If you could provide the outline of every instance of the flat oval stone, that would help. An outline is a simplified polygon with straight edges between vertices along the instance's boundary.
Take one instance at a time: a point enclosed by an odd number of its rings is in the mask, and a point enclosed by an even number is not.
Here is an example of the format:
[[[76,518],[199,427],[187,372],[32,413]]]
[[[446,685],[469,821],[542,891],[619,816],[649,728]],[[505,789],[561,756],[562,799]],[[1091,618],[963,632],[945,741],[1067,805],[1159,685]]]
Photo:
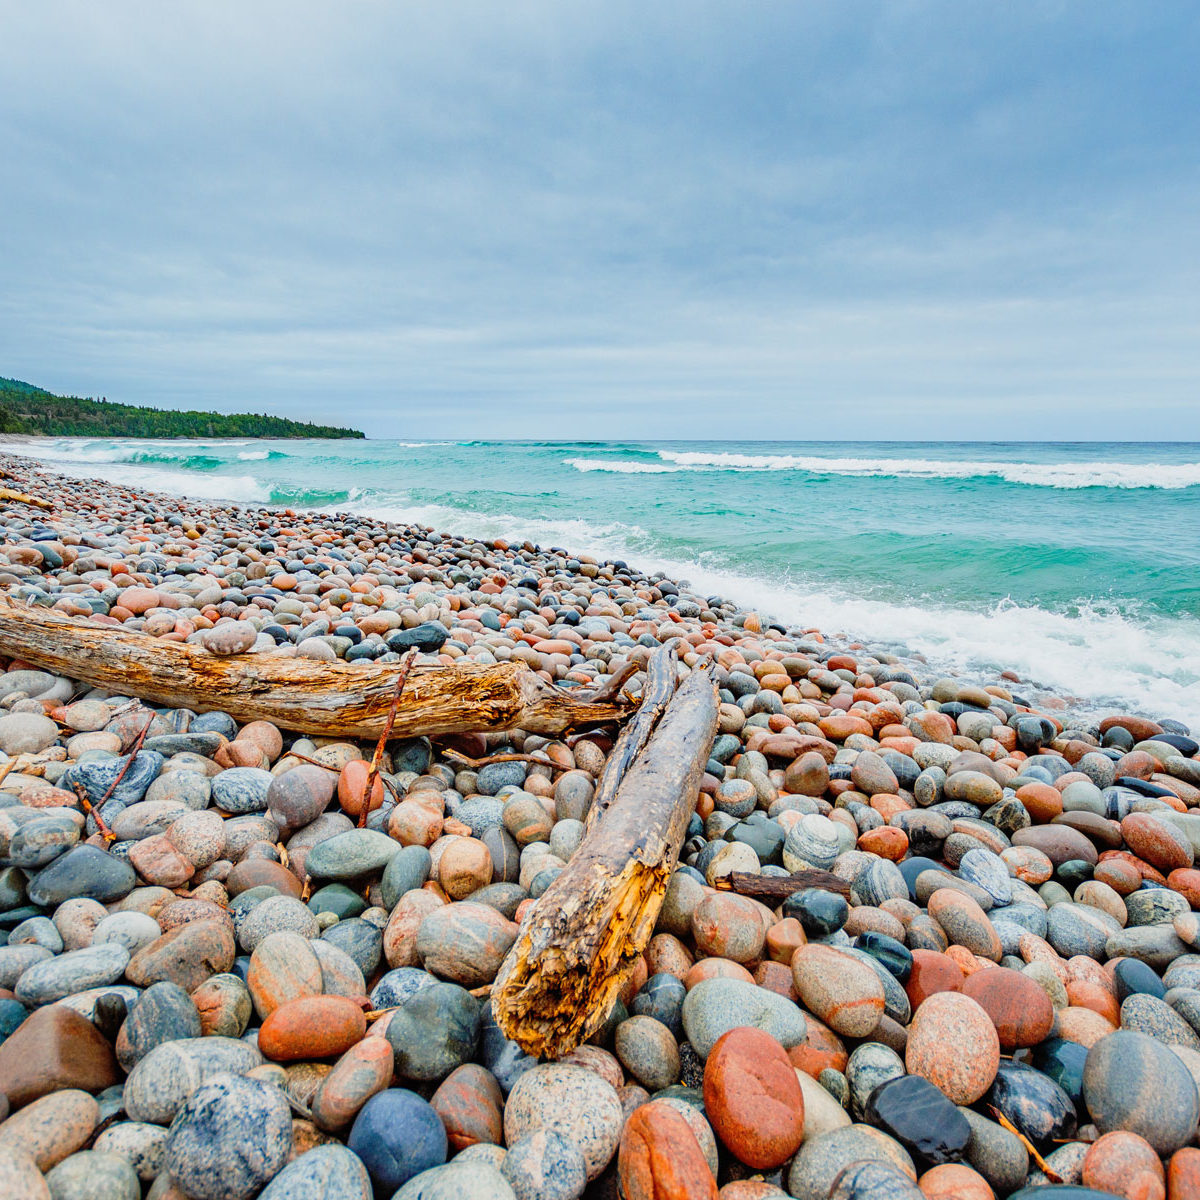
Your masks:
[[[935,1165],[958,1161],[966,1150],[971,1131],[966,1119],[938,1088],[919,1076],[908,1075],[882,1083],[873,1091],[866,1105],[866,1121],[881,1128],[913,1154]]]
[[[134,985],[145,987],[162,982],[172,982],[189,994],[214,974],[229,972],[236,956],[236,945],[228,922],[216,920],[198,920],[180,926],[162,935],[136,953],[126,968],[126,975]]]
[[[14,989],[15,998],[27,1007],[33,1008],[52,1003],[78,992],[116,982],[122,976],[129,961],[129,951],[118,943],[106,943],[63,954],[29,967],[21,976]]]
[[[436,908],[421,920],[416,937],[416,951],[429,971],[468,988],[481,986],[491,982],[517,936],[517,926],[489,906],[465,901]]]
[[[682,1020],[687,1039],[701,1059],[705,1059],[721,1035],[736,1027],[745,1026],[761,1029],[788,1050],[804,1041],[807,1031],[803,1013],[792,1001],[769,990],[738,979],[715,978],[703,980],[692,987],[683,1003]]]
[[[211,1200],[241,1200],[252,1195],[284,1167],[292,1147],[292,1126],[290,1108],[281,1090],[267,1083],[223,1073],[197,1088],[172,1121],[166,1148],[166,1168],[188,1196]]]
[[[1037,1045],[1048,1037],[1054,1022],[1054,1009],[1047,994],[1034,980],[1018,971],[1002,967],[977,971],[966,977],[961,989],[963,993],[979,1003],[995,1025],[1003,1051]]]
[[[481,1014],[479,1002],[463,988],[451,983],[437,982],[410,995],[390,1017],[385,1035],[395,1054],[395,1071],[398,1078],[423,1083],[438,1081],[473,1057],[479,1040]]]
[[[138,1062],[125,1083],[123,1101],[129,1119],[160,1125],[169,1124],[185,1101],[202,1083],[216,1075],[231,1073],[243,1074],[263,1064],[263,1058],[256,1048],[241,1040],[215,1036],[168,1042],[159,1045]]]
[[[1000,1046],[995,1026],[981,1006],[969,997],[957,992],[939,992],[927,998],[917,1010],[910,1027],[905,1054],[906,1067],[910,1073],[920,1075],[936,1085],[956,1104],[973,1104],[992,1085],[999,1063]]]
[[[45,908],[52,908],[70,899],[85,898],[107,903],[126,897],[137,884],[136,874],[128,862],[91,845],[77,845],[38,872],[28,883],[28,895],[31,902]]]
[[[264,1020],[258,1036],[259,1049],[267,1059],[278,1062],[288,1062],[330,1057],[341,1054],[365,1037],[366,1023],[363,1008],[351,999],[338,996],[318,995],[298,998],[279,1005]]]
[[[211,795],[213,806],[227,812],[237,814],[264,812],[268,806],[268,794],[274,778],[268,771],[255,767],[234,767],[219,773],[211,780]]]
[[[101,1151],[91,1150],[73,1154],[48,1172],[46,1181],[54,1200],[93,1200],[98,1197],[108,1200],[140,1200],[142,1191],[139,1179],[132,1165],[122,1156]]]
[[[349,1126],[369,1098],[390,1086],[393,1076],[393,1050],[384,1038],[371,1037],[364,1039],[346,1051],[319,1085],[310,1105],[316,1127],[329,1132],[337,1132]]]
[[[313,879],[353,880],[382,871],[393,857],[401,850],[401,845],[386,834],[372,829],[353,829],[327,839],[314,846],[305,859],[305,868]]]
[[[41,1171],[46,1172],[82,1146],[91,1135],[99,1118],[99,1109],[93,1097],[78,1089],[68,1089],[43,1096],[12,1114],[0,1126],[0,1147],[22,1151],[31,1157]]]
[[[1036,826],[1018,830],[1012,836],[1012,843],[1017,846],[1030,846],[1044,853],[1056,867],[1075,858],[1095,865],[1098,861],[1098,854],[1091,840],[1081,833],[1066,826],[1053,824]]]
[[[804,1099],[792,1065],[780,1044],[761,1030],[738,1027],[721,1036],[705,1062],[703,1090],[706,1114],[722,1142],[739,1160],[758,1170],[770,1170],[786,1162],[800,1145],[804,1132]]]
[[[880,1163],[897,1167],[915,1183],[916,1174],[911,1158],[900,1144],[882,1132],[865,1124],[852,1124],[820,1135],[804,1143],[789,1167],[786,1180],[788,1193],[797,1200],[828,1200],[838,1177],[849,1164],[864,1162]]]
[[[643,1105],[632,1113],[623,1130],[618,1153],[618,1173],[623,1193],[628,1200],[656,1200],[660,1197],[693,1197],[697,1200],[716,1200],[717,1192],[715,1181],[695,1136],[684,1117],[667,1103],[659,1101]]]
[[[490,1072],[476,1063],[466,1063],[454,1069],[439,1086],[430,1102],[445,1126],[451,1152],[456,1154],[467,1147],[481,1143],[499,1145],[503,1142],[503,1120],[502,1115],[504,1100],[499,1084]]]
[[[802,1003],[831,1028],[845,1036],[866,1037],[877,1027],[884,1011],[885,999],[883,984],[872,968],[849,955],[830,946],[807,944],[796,949],[791,964],[793,979]]]

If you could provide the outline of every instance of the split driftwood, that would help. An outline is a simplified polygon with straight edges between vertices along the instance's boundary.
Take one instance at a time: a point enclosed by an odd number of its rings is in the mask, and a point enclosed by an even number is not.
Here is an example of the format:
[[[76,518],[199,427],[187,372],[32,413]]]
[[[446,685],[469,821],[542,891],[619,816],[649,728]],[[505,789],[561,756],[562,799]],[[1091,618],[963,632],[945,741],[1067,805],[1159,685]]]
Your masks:
[[[170,706],[226,712],[240,722],[262,719],[288,730],[327,736],[379,737],[387,723],[401,664],[349,664],[253,653],[222,657],[190,644],[173,642],[0,598],[0,653],[116,693]],[[518,729],[543,734],[559,734],[574,726],[617,721],[631,714],[635,704],[620,692],[634,664],[595,691],[561,689],[545,681],[523,662],[412,668],[392,731],[395,738]]]
[[[638,712],[624,728],[614,745],[599,779],[586,820],[586,827],[589,831],[611,807],[619,787],[629,768],[644,748],[663,715],[676,689],[677,656],[674,647],[669,643],[655,651],[647,664],[646,682]]]
[[[836,893],[848,897],[850,893],[850,883],[833,873],[814,869],[805,869],[786,876],[768,876],[750,873],[734,872],[716,879],[715,886],[718,890],[732,891],[738,894],[769,902],[776,905],[797,891],[814,888]]]
[[[531,1054],[556,1058],[571,1051],[602,1025],[651,935],[697,799],[699,786],[717,727],[719,701],[710,667],[695,670],[676,692],[646,746],[627,771],[607,812],[592,826],[564,869],[531,911],[492,988],[493,1012],[503,1032]]]
[[[9,503],[20,503],[47,510],[53,507],[52,503],[44,499],[27,494],[4,486],[0,486],[0,502]]]

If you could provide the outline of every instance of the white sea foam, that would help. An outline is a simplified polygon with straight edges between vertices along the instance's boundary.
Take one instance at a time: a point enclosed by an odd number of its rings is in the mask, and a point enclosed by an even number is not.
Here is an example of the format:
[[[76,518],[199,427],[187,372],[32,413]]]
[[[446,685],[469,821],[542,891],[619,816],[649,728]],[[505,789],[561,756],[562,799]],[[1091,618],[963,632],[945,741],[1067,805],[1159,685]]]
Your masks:
[[[626,474],[651,474],[674,473],[687,469],[681,465],[674,466],[661,463],[653,463],[614,459],[568,458],[563,460],[565,464],[581,472],[600,472]]]
[[[1066,489],[1094,487],[1180,489],[1200,485],[1200,463],[1169,464],[1097,461],[1044,463],[991,461],[845,457],[662,451],[658,454],[666,463],[692,470],[791,471],[852,476],[935,479],[997,478],[1012,483]],[[606,469],[618,469],[611,463]]]
[[[383,519],[414,523],[469,536],[562,545],[574,551],[624,559],[642,571],[661,570],[673,578],[686,579],[699,594],[721,596],[784,622],[862,640],[873,647],[924,656],[935,670],[959,672],[969,678],[994,679],[1001,670],[1014,670],[1035,694],[1052,693],[1067,698],[1077,712],[1139,711],[1200,726],[1200,622],[1173,618],[1136,619],[1112,609],[1082,604],[1074,615],[1003,601],[985,610],[968,610],[928,601],[893,603],[795,580],[770,580],[654,553],[651,534],[637,525],[600,524],[580,519],[533,520],[506,513],[486,514],[440,505],[410,505],[390,496],[386,502],[364,495],[353,507]]]
[[[247,450],[237,453],[237,459],[243,461],[259,461],[268,459],[271,453],[269,450]]]

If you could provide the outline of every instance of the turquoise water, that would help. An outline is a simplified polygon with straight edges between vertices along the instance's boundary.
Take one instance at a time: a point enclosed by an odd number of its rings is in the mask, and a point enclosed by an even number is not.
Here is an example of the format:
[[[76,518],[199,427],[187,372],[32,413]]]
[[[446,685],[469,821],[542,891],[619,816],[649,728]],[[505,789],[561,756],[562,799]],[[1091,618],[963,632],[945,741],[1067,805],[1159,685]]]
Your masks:
[[[160,442],[57,439],[23,447],[58,469],[198,497],[360,511],[475,536],[501,536],[594,553],[685,577],[703,591],[723,594],[778,618],[925,654],[933,662],[960,670],[1014,669],[1030,682],[1099,708],[1120,705],[1200,723],[1200,444],[577,442]]]

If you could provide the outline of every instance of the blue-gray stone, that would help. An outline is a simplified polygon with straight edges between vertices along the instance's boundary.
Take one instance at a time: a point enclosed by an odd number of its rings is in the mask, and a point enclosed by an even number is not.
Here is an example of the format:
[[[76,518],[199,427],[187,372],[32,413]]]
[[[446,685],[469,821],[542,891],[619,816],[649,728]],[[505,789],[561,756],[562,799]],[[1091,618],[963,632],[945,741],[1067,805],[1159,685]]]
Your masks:
[[[430,878],[432,859],[429,851],[425,846],[412,845],[401,848],[387,863],[380,882],[383,905],[390,911],[406,892],[419,888]]]
[[[479,1039],[481,1017],[479,1001],[463,988],[449,982],[438,982],[429,987],[420,988],[391,1015],[385,1036],[394,1051],[396,1078],[422,1083],[439,1082],[457,1067],[474,1058]]]
[[[348,1146],[363,1162],[371,1178],[376,1197],[387,1197],[415,1176],[445,1162],[447,1151],[447,1137],[442,1121],[432,1107],[416,1093],[405,1089],[390,1088],[371,1097],[360,1111],[350,1131]]]
[[[381,871],[401,849],[400,844],[384,833],[369,829],[351,829],[320,842],[309,851],[305,861],[305,868],[312,878],[342,880],[355,879]]]
[[[129,950],[117,943],[105,943],[67,953],[32,966],[22,974],[14,989],[15,998],[27,1007],[33,1008],[48,1004],[85,990],[113,983],[120,979],[129,961]]]
[[[371,1180],[359,1156],[343,1146],[332,1144],[318,1146],[308,1151],[285,1166],[272,1180],[257,1200],[364,1200],[372,1200]]]
[[[215,807],[227,812],[243,814],[265,811],[268,805],[268,793],[274,777],[265,769],[250,767],[238,767],[223,771],[212,778],[211,787],[212,801]]]
[[[89,801],[97,806],[124,769],[125,774],[113,790],[110,798],[124,807],[137,802],[143,798],[149,786],[159,775],[165,760],[161,754],[143,748],[130,763],[129,755],[102,759],[91,759],[73,764],[60,777],[59,786],[71,791],[76,783],[82,785]]]
[[[166,1168],[191,1200],[249,1200],[285,1166],[292,1148],[291,1110],[281,1089],[263,1082],[229,1074],[215,1076],[197,1088],[172,1121],[166,1144]]]

